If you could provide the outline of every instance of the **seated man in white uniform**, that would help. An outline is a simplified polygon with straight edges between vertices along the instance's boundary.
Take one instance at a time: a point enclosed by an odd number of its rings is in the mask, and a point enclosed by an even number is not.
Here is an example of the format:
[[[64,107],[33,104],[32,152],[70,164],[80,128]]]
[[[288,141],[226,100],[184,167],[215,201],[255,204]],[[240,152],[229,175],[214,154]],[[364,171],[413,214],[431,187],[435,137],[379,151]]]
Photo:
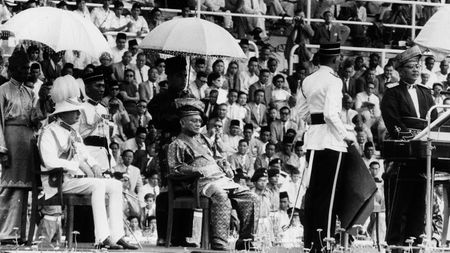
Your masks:
[[[125,234],[124,229],[122,207],[122,188],[120,180],[102,178],[102,170],[96,160],[92,158],[83,143],[80,134],[72,127],[78,122],[82,105],[78,102],[79,90],[75,80],[72,76],[66,75],[55,80],[51,92],[51,96],[55,103],[55,110],[53,114],[57,119],[43,129],[39,138],[38,145],[42,159],[41,171],[47,171],[56,168],[64,168],[64,179],[61,190],[65,193],[71,193],[91,195],[91,200],[94,222],[96,243],[101,247],[112,249],[137,249],[137,247],[126,242],[123,238]],[[57,188],[50,187],[48,175],[42,175],[41,178],[46,200],[57,194]],[[108,195],[108,204],[104,201]]]

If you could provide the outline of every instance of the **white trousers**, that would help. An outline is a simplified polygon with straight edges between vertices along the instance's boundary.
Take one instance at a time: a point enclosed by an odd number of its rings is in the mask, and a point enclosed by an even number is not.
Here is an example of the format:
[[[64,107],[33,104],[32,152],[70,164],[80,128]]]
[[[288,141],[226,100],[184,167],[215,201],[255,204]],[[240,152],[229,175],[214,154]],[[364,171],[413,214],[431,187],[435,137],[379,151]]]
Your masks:
[[[96,242],[103,242],[109,235],[112,242],[116,242],[124,236],[123,217],[122,185],[120,181],[114,179],[96,178],[81,178],[77,179],[71,178],[65,178],[62,187],[63,193],[87,194],[91,194],[91,201],[95,231],[95,238]],[[106,205],[106,197],[108,197],[108,205]]]

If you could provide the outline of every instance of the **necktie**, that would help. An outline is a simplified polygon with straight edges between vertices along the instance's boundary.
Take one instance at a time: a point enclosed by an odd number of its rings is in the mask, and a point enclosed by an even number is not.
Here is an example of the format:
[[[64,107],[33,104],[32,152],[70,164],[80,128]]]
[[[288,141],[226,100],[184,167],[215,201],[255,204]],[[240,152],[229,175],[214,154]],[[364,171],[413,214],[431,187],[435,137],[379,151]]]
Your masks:
[[[141,82],[144,82],[142,71],[142,69],[139,69],[139,73],[141,78]]]
[[[283,133],[282,137],[284,138],[284,136],[286,132],[286,123],[283,123]]]

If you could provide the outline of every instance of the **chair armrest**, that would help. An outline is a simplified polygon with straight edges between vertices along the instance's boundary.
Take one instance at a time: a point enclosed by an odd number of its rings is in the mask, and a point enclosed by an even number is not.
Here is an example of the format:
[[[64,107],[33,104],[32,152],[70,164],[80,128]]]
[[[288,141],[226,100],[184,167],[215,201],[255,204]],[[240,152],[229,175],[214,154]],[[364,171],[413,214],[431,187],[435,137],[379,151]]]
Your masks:
[[[43,175],[50,175],[55,174],[64,173],[64,169],[62,168],[54,168],[46,171],[42,171],[38,172],[38,174]]]

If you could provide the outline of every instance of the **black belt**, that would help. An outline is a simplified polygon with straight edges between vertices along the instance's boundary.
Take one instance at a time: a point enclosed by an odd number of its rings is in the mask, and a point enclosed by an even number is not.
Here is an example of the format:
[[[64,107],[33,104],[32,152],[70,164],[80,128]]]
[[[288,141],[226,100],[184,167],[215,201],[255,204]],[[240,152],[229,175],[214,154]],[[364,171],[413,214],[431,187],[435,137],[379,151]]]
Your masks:
[[[107,148],[108,146],[107,142],[107,138],[106,137],[94,136],[88,136],[83,140],[85,145],[90,146],[104,147]]]
[[[69,175],[70,178],[85,178],[88,176],[86,175]]]
[[[313,113],[315,114],[311,114],[311,125],[316,125],[325,124],[324,117],[323,113]]]

